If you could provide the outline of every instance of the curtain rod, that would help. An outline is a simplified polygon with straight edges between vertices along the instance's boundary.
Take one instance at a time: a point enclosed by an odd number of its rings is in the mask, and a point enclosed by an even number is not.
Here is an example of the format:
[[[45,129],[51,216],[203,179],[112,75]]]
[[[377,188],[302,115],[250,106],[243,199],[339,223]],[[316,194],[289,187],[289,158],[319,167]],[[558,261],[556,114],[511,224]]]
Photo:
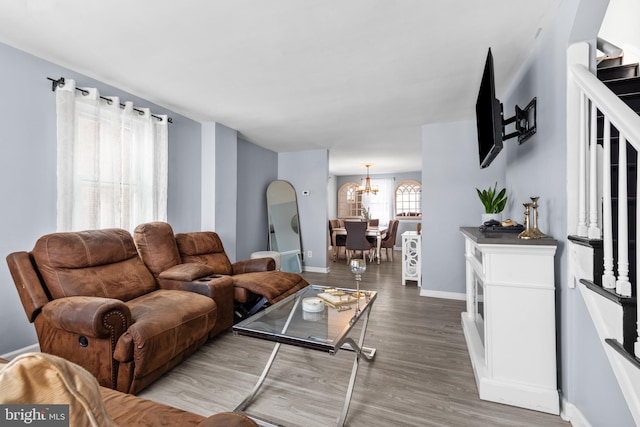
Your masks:
[[[46,78],[52,82],[52,91],[56,92],[55,91],[58,86],[63,87],[65,83],[65,78],[61,77],[58,79],[56,79],[49,77]],[[76,90],[81,92],[83,95],[87,95],[90,92],[81,88],[75,87]],[[104,100],[110,104],[113,103],[111,99],[106,97],[100,96],[100,98]],[[140,115],[144,114],[144,111],[141,110],[134,107],[133,110],[138,112]],[[163,119],[157,115],[151,114],[151,116],[159,120]],[[167,119],[168,123],[173,123],[172,118],[168,117]],[[124,108],[125,104],[120,103],[120,107]]]

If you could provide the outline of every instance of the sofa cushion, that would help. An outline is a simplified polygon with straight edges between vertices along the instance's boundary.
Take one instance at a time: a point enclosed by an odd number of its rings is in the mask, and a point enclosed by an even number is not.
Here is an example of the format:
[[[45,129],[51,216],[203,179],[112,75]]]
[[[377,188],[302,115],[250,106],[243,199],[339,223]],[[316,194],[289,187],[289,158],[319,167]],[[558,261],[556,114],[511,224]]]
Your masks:
[[[190,233],[182,233],[176,234],[175,238],[181,258],[183,263],[196,263],[205,264],[213,268],[216,274],[232,275],[232,266],[225,252],[221,241],[217,233],[211,232],[192,232]]]
[[[69,411],[70,425],[76,426],[111,427],[116,425],[109,415],[103,402],[98,384],[95,378],[83,368],[56,356],[44,353],[29,353],[17,357],[0,369],[0,404],[69,404]]]
[[[37,241],[32,253],[34,259],[51,295],[55,299],[70,296],[95,296],[119,299],[126,301],[155,290],[157,286],[154,278],[139,257],[131,235],[126,230],[116,229],[55,233],[43,236]]]
[[[118,346],[117,354],[133,354],[136,367],[135,377],[140,378],[160,368],[189,348],[206,338],[210,330],[214,327],[217,314],[217,306],[211,298],[196,293],[174,290],[159,290],[131,300],[127,303],[132,315],[133,323],[121,338],[122,342],[133,347],[131,351],[126,351]]]
[[[134,231],[133,238],[139,254],[145,264],[152,274],[156,277],[164,271],[182,262],[176,243],[172,227],[167,222],[152,222],[138,225]]]

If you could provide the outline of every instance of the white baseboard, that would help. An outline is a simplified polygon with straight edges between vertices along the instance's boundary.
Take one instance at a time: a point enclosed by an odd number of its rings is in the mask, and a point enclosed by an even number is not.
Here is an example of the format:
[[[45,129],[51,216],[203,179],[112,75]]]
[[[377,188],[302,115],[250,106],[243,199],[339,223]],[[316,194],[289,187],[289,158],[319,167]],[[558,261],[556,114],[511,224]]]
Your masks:
[[[420,291],[420,296],[446,299],[457,300],[461,300],[466,301],[466,293],[462,293],[442,291],[428,290],[423,287]]]
[[[304,266],[303,269],[303,271],[307,272],[324,273],[329,273],[330,269],[328,267],[322,268],[324,267],[316,267]]]
[[[24,347],[8,353],[1,355],[0,354],[0,358],[6,359],[7,360],[11,360],[15,358],[20,355],[32,352],[39,352],[40,348],[38,343],[32,345]]]
[[[581,411],[573,404],[568,402],[563,398],[561,402],[561,411],[560,415],[563,420],[570,422],[573,427],[591,427],[591,425]]]

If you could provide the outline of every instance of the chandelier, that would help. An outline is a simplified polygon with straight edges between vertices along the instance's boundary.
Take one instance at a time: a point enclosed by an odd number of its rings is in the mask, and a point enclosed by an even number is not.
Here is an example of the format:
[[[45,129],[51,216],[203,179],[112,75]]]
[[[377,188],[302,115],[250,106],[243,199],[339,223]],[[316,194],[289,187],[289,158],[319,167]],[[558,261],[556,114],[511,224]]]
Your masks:
[[[359,186],[357,191],[363,193],[369,194],[371,193],[375,195],[379,190],[380,189],[376,186],[372,186],[371,184],[371,180],[369,176],[369,168],[374,165],[368,163],[363,165],[367,168],[367,175],[364,181],[364,185]]]

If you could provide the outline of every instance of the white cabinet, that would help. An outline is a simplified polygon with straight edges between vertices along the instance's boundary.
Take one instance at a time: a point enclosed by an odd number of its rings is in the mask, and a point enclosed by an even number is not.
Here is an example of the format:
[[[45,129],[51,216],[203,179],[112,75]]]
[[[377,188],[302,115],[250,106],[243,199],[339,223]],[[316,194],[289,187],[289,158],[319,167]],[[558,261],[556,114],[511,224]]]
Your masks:
[[[557,243],[551,238],[528,240],[517,239],[517,233],[483,233],[474,227],[460,228],[465,238],[467,312],[462,312],[462,324],[481,400],[483,399],[559,415],[559,396],[557,388],[554,259]]]
[[[406,231],[402,233],[402,285],[406,285],[406,280],[417,281],[417,286],[421,288],[421,235],[414,231]]]

